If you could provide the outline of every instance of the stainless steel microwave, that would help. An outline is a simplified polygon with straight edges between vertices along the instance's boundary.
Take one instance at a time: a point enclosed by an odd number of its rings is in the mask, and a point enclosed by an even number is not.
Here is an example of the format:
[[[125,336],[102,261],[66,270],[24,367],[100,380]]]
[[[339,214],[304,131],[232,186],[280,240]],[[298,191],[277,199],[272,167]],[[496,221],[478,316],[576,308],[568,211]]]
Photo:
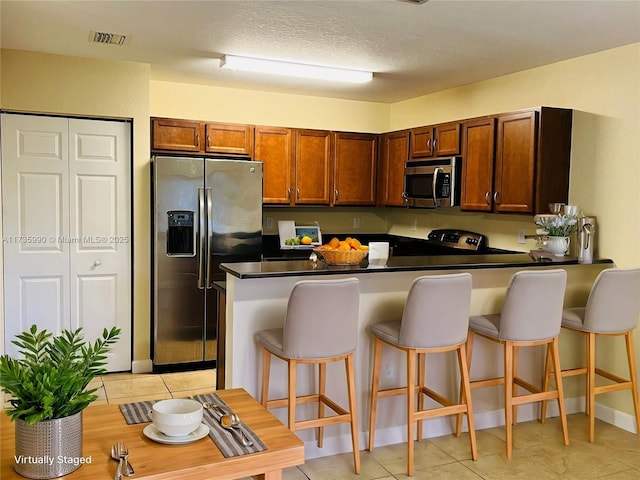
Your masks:
[[[459,205],[460,198],[461,156],[409,162],[405,165],[404,176],[404,189],[403,196],[405,204],[412,207],[431,208],[441,208]]]

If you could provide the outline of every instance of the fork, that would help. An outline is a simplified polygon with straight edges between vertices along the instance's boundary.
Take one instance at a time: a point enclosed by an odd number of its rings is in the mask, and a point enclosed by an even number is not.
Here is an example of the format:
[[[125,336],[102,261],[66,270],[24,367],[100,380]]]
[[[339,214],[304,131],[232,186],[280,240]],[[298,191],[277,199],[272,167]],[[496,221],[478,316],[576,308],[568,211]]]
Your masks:
[[[123,458],[120,454],[119,449],[119,445],[117,444],[112,444],[111,453],[111,455],[113,459],[119,461],[118,465],[114,478],[114,480],[121,480],[122,476]]]
[[[122,473],[126,476],[131,476],[135,473],[133,468],[128,460],[128,454],[129,456],[128,448],[124,442],[118,442],[118,446],[117,446],[119,458],[123,461],[123,466]]]

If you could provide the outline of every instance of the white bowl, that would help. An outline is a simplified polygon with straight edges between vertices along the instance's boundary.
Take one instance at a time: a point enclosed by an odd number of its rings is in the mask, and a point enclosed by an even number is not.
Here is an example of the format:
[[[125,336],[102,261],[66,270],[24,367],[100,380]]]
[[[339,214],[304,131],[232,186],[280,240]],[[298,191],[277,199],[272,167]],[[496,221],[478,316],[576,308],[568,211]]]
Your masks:
[[[181,436],[185,436],[196,430],[202,422],[203,414],[203,407],[201,403],[197,401],[189,399],[168,399],[156,402],[152,408],[152,415],[153,425],[166,436],[176,437]]]

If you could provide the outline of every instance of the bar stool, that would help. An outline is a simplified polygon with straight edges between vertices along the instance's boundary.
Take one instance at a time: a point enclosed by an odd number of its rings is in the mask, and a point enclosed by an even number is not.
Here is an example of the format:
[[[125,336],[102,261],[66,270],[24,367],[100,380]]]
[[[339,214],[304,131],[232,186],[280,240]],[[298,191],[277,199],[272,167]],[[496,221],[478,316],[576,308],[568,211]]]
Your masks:
[[[599,273],[592,287],[585,307],[564,309],[561,327],[585,335],[586,345],[586,367],[561,370],[560,376],[563,377],[586,374],[586,411],[589,416],[589,441],[593,443],[595,434],[595,396],[602,393],[630,389],[632,394],[635,416],[637,434],[640,435],[640,414],[639,389],[633,345],[633,331],[636,327],[640,313],[640,269],[607,269]],[[596,358],[595,345],[597,336],[621,336],[625,337],[627,359],[630,379],[624,379],[612,373],[596,367]],[[596,387],[595,375],[601,376],[615,383]],[[544,422],[546,414],[546,402],[542,402],[541,421]],[[548,384],[551,367],[547,360],[545,380]]]
[[[565,445],[569,443],[562,385],[559,381],[557,390],[543,391],[518,376],[518,355],[520,347],[545,345],[557,369],[559,365],[558,342],[567,274],[564,269],[525,271],[516,272],[509,282],[501,313],[471,317],[469,322],[468,351],[468,361],[470,367],[474,340],[476,335],[501,344],[504,350],[504,373],[502,377],[470,381],[471,390],[489,386],[504,385],[504,403],[506,434],[506,454],[508,459],[512,457],[513,431],[513,424],[517,422],[517,407],[522,404],[552,399],[558,399],[564,441]],[[463,416],[458,415],[456,430],[459,434]],[[519,386],[531,393],[517,395]]]
[[[407,430],[408,458],[407,475],[412,476],[414,469],[414,423],[418,423],[417,440],[422,440],[422,419],[465,413],[468,417],[471,453],[474,461],[478,458],[468,375],[465,343],[468,330],[472,277],[467,273],[427,276],[415,279],[409,291],[401,320],[384,322],[371,325],[368,330],[374,337],[374,351],[368,451],[373,451],[378,398],[399,395],[407,395]],[[448,352],[456,349],[462,381],[462,389],[466,392],[465,401],[455,403],[425,386],[425,359],[427,353]],[[383,343],[406,352],[407,369],[406,374],[407,386],[380,390],[379,385]],[[424,395],[443,406],[424,410]],[[416,385],[416,353],[418,357],[418,385]],[[418,393],[418,407],[416,412],[415,398]]]
[[[256,332],[254,337],[262,346],[262,369],[261,402],[265,408],[288,407],[288,428],[293,431],[318,427],[317,436],[318,447],[322,447],[324,426],[350,422],[355,473],[360,473],[357,423],[355,373],[353,354],[356,348],[359,304],[359,280],[355,278],[335,280],[312,280],[296,282],[289,298],[284,327]],[[349,411],[344,409],[326,395],[326,367],[328,363],[345,360]],[[268,400],[271,355],[286,361],[288,365],[288,394],[286,398]],[[298,364],[318,364],[318,393],[298,396],[296,390],[296,368]],[[304,403],[318,403],[318,418],[296,422],[296,405]],[[324,406],[334,411],[336,415],[324,417]]]

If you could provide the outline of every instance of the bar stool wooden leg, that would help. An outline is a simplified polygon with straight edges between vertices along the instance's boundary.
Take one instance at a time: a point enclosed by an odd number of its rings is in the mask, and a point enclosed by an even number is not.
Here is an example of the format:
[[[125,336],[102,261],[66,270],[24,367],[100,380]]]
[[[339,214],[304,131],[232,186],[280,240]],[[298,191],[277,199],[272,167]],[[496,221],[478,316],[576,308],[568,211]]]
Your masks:
[[[355,377],[355,371],[353,353],[350,353],[345,359],[347,381],[350,422],[352,441],[352,446],[354,458],[354,470],[356,474],[360,474],[360,461],[358,435],[357,408]]]
[[[512,392],[513,390],[513,346],[512,342],[506,341],[504,344],[504,390],[506,439],[506,451],[507,459],[511,459],[512,455],[513,429],[513,421],[512,417],[513,413]]]
[[[318,406],[318,418],[324,418],[324,404],[323,400],[325,396],[326,392],[326,364],[321,361],[318,366],[319,397]],[[320,449],[323,445],[323,434],[324,428],[322,425],[318,427],[317,436],[317,444]]]
[[[265,348],[263,348],[262,353],[262,370],[261,401],[262,405],[266,410],[267,406],[269,387],[270,367],[271,359],[271,353]]]
[[[425,384],[425,365],[426,353],[418,353],[418,411],[422,411],[424,408],[424,395],[422,394]],[[418,420],[417,424],[417,441],[421,441],[423,437],[423,420]]]
[[[590,340],[589,335],[583,333],[585,344],[586,370],[585,381],[585,412],[588,416],[590,413],[589,397],[590,395],[590,377],[588,367],[590,363],[590,358],[591,354],[590,347]],[[595,357],[594,359],[594,366],[595,364]]]
[[[569,445],[569,441],[565,406],[562,377],[562,373],[560,368],[559,347],[558,348],[559,341],[559,337],[557,336],[553,338],[552,344],[552,354],[554,366],[553,365],[558,397],[558,404],[563,434],[564,445]]]
[[[589,419],[589,441],[593,443],[595,434],[595,349],[596,337],[594,332],[587,332],[588,337],[587,374],[589,389],[587,400],[587,408]]]
[[[376,337],[374,341],[374,353],[372,377],[371,397],[370,408],[369,431],[369,439],[368,450],[373,452],[374,446],[375,428],[377,409],[378,394],[380,378],[380,373],[382,350],[382,342]]]
[[[518,346],[514,345],[513,348],[513,378],[516,378],[518,375],[518,368],[519,350]],[[517,404],[513,406],[513,424],[516,425],[517,423],[518,406]],[[518,390],[518,385],[514,381],[512,388],[512,398],[517,396]]]
[[[466,371],[468,376],[470,376],[471,360],[473,350],[474,334],[471,330],[468,333],[467,341],[465,345],[467,359],[466,363],[467,369]],[[462,421],[462,414],[457,414],[456,419],[456,431],[455,433],[458,438],[461,435]],[[460,403],[471,403],[466,399],[471,397],[466,395],[461,379],[460,392]],[[469,388],[469,396],[471,390]]]
[[[467,417],[470,440],[470,444],[472,455],[472,460],[477,460],[477,446],[475,429],[471,397],[471,393],[466,345],[462,344],[457,351],[461,375],[462,393],[461,397],[463,397],[467,408]]]
[[[295,416],[297,399],[296,396],[297,372],[297,363],[294,359],[289,359],[288,362],[288,426],[291,431],[295,431]]]
[[[407,421],[407,433],[408,457],[407,476],[413,476],[414,468],[414,443],[415,413],[415,400],[416,366],[416,351],[413,349],[408,349],[406,362],[407,364]]]
[[[629,331],[625,333],[625,340],[627,352],[627,357],[630,375],[630,379],[632,383],[632,389],[631,387],[636,423],[636,431],[637,435],[640,435],[640,411],[639,390],[640,386],[638,380],[637,371],[635,365],[635,357],[633,341],[633,331]]]
[[[549,391],[550,385],[550,376],[552,372],[550,371],[552,362],[551,355],[552,354],[551,349],[552,348],[551,344],[547,344],[546,349],[543,384],[542,391],[546,392]],[[546,420],[547,400],[542,400],[541,405],[541,409],[540,422],[544,424]]]

